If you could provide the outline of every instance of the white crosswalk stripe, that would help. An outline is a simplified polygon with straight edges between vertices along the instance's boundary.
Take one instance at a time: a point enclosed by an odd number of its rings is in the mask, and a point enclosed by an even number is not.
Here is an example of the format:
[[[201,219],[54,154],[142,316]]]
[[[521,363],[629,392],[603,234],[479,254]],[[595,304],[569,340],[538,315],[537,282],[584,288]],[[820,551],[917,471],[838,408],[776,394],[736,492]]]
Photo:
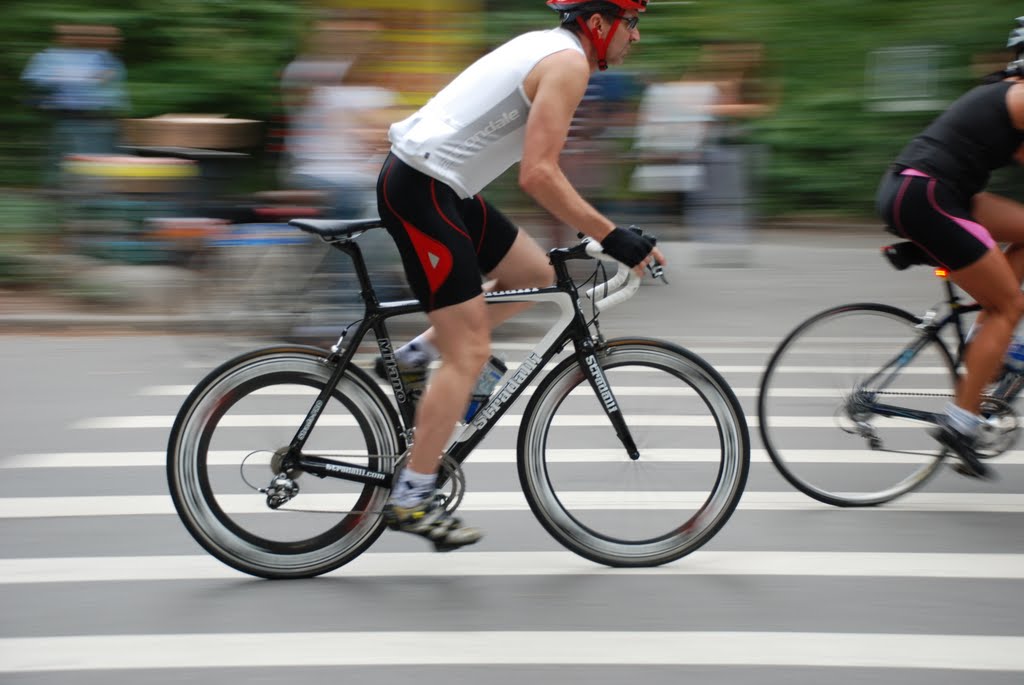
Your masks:
[[[330,575],[349,578],[364,577],[540,576],[575,575],[602,576],[636,575],[641,576],[687,576],[691,575],[940,578],[1024,580],[1024,554],[878,553],[820,552],[702,552],[682,563],[650,568],[610,568],[592,563],[568,552],[463,552],[456,557],[410,553],[367,553]],[[142,556],[140,557],[97,557],[0,559],[0,584],[33,584],[75,582],[125,582],[205,579],[239,577],[244,576],[207,555]]]
[[[491,665],[586,664],[771,666],[852,668],[955,669],[970,671],[1024,671],[1024,637],[1009,636],[868,634],[840,633],[706,632],[532,631],[449,632],[434,630],[425,632],[309,633],[244,633],[173,635],[114,635],[0,639],[0,672],[208,668],[279,666],[285,652],[289,666],[418,665],[484,664]]]

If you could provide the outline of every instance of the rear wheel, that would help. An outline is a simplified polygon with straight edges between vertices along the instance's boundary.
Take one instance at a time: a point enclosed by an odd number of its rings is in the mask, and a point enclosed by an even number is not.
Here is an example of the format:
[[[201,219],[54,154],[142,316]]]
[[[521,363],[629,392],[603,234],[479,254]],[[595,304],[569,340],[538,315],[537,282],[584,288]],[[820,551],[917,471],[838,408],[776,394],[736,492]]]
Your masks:
[[[254,352],[224,364],[201,382],[185,402],[176,419],[169,441],[167,471],[171,495],[181,520],[196,540],[216,558],[245,573],[268,578],[310,577],[330,571],[354,559],[372,543],[384,529],[381,513],[390,489],[333,478],[319,478],[283,467],[282,456],[335,367],[321,351],[312,348],[283,347]],[[393,408],[366,375],[352,367],[334,389],[308,437],[304,451],[377,470],[392,471],[402,448]],[[268,505],[268,495],[257,490],[274,484],[283,492],[297,487],[297,494],[275,509]]]
[[[939,469],[943,453],[923,429],[931,425],[915,419],[879,415],[871,408],[878,403],[921,412],[940,412],[953,395],[957,377],[954,360],[945,345],[937,338],[928,339],[913,357],[906,356],[910,345],[920,337],[919,318],[903,310],[879,304],[858,304],[838,307],[819,313],[797,327],[780,345],[768,363],[759,394],[760,433],[769,456],[785,479],[800,491],[824,503],[839,506],[871,506],[887,502],[920,486]],[[901,357],[907,363],[895,373],[877,373]]]

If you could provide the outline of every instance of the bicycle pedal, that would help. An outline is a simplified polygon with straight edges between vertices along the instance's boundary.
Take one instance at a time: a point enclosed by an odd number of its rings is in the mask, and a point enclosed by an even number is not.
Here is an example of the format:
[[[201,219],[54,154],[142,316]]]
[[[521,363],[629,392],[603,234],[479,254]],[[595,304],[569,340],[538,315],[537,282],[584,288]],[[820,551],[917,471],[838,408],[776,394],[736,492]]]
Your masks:
[[[386,504],[382,512],[382,517],[387,528],[391,530],[399,530],[399,522],[398,518],[393,511],[390,504]]]

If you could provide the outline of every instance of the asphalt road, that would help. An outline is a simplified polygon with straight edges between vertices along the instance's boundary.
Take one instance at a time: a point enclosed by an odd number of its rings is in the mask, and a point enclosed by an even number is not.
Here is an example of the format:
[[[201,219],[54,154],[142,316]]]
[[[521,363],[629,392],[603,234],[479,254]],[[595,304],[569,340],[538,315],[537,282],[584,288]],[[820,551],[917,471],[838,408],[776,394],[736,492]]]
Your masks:
[[[968,481],[946,469],[920,492],[876,510],[841,510],[819,504],[790,489],[765,458],[756,429],[756,389],[771,349],[788,330],[812,312],[840,302],[880,300],[922,312],[942,295],[927,272],[896,273],[884,265],[875,252],[884,236],[790,234],[733,252],[707,245],[668,244],[670,285],[646,285],[632,302],[602,318],[605,333],[664,337],[692,349],[717,366],[736,391],[752,425],[753,464],[746,493],[736,514],[706,548],[660,569],[626,571],[603,568],[566,552],[536,523],[519,495],[514,462],[515,426],[499,427],[485,445],[491,458],[466,466],[470,489],[463,516],[489,533],[477,547],[445,555],[432,554],[420,540],[389,532],[362,558],[328,576],[306,581],[268,582],[249,578],[208,557],[181,526],[168,500],[163,457],[170,421],[190,387],[219,359],[238,349],[224,341],[166,334],[62,330],[0,336],[0,376],[3,380],[0,518],[0,681],[13,684],[278,682],[283,678],[309,683],[589,682],[812,683],[1019,684],[1024,672],[1024,462],[1015,451],[994,464],[1002,478],[991,484]],[[523,328],[500,349],[512,362],[524,350]],[[860,466],[837,464],[855,482]]]

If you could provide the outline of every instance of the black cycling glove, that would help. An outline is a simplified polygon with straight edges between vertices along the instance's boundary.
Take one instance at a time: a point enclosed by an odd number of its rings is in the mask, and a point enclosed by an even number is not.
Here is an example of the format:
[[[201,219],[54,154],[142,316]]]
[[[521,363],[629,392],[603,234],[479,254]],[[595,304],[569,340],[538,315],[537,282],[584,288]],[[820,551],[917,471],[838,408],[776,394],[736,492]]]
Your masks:
[[[629,267],[634,267],[641,263],[650,253],[654,246],[653,242],[633,230],[616,227],[600,242],[604,252],[613,258]]]

